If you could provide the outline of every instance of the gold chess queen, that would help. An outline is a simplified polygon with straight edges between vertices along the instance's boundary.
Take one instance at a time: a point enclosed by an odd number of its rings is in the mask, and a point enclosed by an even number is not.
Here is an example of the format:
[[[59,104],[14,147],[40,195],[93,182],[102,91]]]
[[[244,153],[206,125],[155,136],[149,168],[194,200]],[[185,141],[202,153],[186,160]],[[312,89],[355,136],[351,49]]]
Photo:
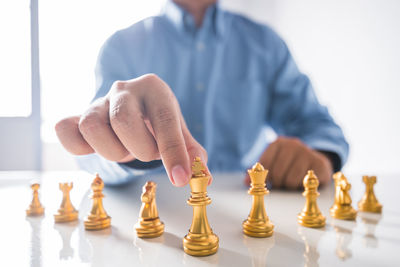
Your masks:
[[[256,163],[251,170],[248,170],[249,175],[251,180],[251,187],[248,191],[248,194],[252,195],[253,197],[252,205],[250,213],[247,219],[242,223],[244,234],[254,237],[270,237],[273,233],[274,225],[270,221],[267,215],[264,204],[264,196],[270,192],[266,188],[266,179],[268,172],[260,163]]]

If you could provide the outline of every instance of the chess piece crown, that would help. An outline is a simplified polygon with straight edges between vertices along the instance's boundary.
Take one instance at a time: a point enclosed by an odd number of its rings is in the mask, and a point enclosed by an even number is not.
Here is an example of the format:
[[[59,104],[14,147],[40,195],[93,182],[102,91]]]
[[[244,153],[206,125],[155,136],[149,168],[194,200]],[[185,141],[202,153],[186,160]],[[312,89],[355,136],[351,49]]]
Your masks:
[[[319,195],[318,191],[317,191],[319,184],[318,178],[315,175],[313,170],[309,170],[307,174],[304,178],[303,183],[305,190],[302,195],[307,199],[305,205],[301,213],[297,215],[297,220],[299,224],[306,227],[317,228],[324,227],[326,219],[322,214],[318,207],[316,199]]]
[[[62,203],[61,203],[60,207],[57,212],[54,216],[55,220],[55,222],[66,222],[73,221],[78,219],[78,212],[74,207],[71,202],[70,197],[70,192],[73,187],[73,183],[72,182],[70,183],[59,183],[59,188],[63,193]]]
[[[330,209],[330,213],[332,217],[336,219],[351,220],[355,220],[357,212],[351,205],[352,201],[349,192],[351,188],[351,185],[346,178],[343,173],[338,172],[333,175],[335,186],[335,194],[334,205]]]
[[[92,199],[92,208],[90,213],[85,219],[84,224],[86,230],[99,230],[107,228],[111,226],[111,217],[107,215],[102,202],[103,195],[102,191],[104,187],[104,183],[97,173],[96,176],[91,185],[92,193],[91,197]]]
[[[375,195],[373,187],[377,180],[376,176],[363,176],[363,178],[362,179],[366,187],[366,189],[365,193],[360,201],[359,200],[358,206],[359,210],[365,212],[381,213],[382,211],[382,204],[379,203]]]
[[[244,221],[242,225],[244,234],[254,237],[270,237],[273,233],[274,225],[270,221],[267,215],[264,204],[264,196],[270,192],[266,188],[266,179],[268,172],[261,164],[257,162],[252,169],[248,171],[251,181],[251,187],[248,191],[248,194],[252,195],[252,206],[248,218]]]
[[[39,199],[39,195],[38,191],[40,187],[40,184],[38,183],[33,183],[31,184],[31,188],[33,191],[33,197],[31,203],[29,207],[26,211],[26,215],[29,216],[39,216],[44,214],[44,208],[41,204]]]
[[[193,256],[205,256],[213,254],[218,250],[219,244],[219,240],[218,236],[214,234],[209,224],[206,211],[206,206],[210,204],[211,200],[207,194],[207,186],[210,179],[211,178],[199,157],[196,157],[192,166],[192,176],[189,182],[191,190],[191,196],[188,200],[187,203],[193,207],[193,217],[191,226],[188,234],[183,239],[183,248],[186,253]]]
[[[138,237],[145,238],[150,238],[157,237],[162,235],[164,231],[164,223],[160,221],[157,208],[156,201],[156,191],[157,183],[149,181],[143,186],[141,198],[142,204],[140,212],[139,219],[135,227]]]

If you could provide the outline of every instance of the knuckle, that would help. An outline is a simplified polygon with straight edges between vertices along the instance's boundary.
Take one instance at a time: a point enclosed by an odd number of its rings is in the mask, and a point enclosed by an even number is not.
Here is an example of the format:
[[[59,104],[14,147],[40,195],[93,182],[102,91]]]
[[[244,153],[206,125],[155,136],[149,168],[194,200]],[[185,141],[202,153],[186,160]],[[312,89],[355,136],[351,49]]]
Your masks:
[[[69,119],[63,119],[61,120],[55,124],[55,131],[58,133],[63,132],[70,124],[68,120]]]
[[[172,157],[176,157],[181,153],[180,150],[182,150],[183,151],[185,147],[184,143],[177,140],[175,141],[169,141],[165,143],[166,144],[160,146],[160,152],[163,156]]]
[[[123,108],[125,107],[120,103],[116,103],[114,106],[110,107],[109,114],[110,122],[113,126],[117,125],[116,126],[124,124],[127,122],[129,116],[129,112]]]
[[[122,97],[121,97],[116,100],[116,101],[110,108],[109,113],[109,117],[110,123],[113,128],[127,128],[132,127],[133,122],[137,119],[137,117],[143,119],[142,113],[138,112],[132,112],[128,107],[126,99]]]
[[[290,141],[293,145],[300,146],[303,144],[301,140],[299,138],[295,137],[291,138],[290,137]]]
[[[159,123],[166,126],[170,126],[172,123],[177,121],[177,119],[173,110],[169,107],[162,107],[164,108],[159,108],[156,112],[156,117]]]
[[[95,112],[90,112],[90,113],[83,115],[80,120],[78,124],[79,130],[82,134],[86,134],[86,135],[91,133],[97,129],[103,125],[101,124],[103,124],[99,115]]]
[[[143,81],[153,84],[158,84],[162,82],[162,79],[157,75],[153,73],[150,73],[146,74],[141,77]]]
[[[127,82],[125,81],[117,80],[113,82],[112,87],[116,89],[117,91],[122,90],[124,90],[126,88]]]

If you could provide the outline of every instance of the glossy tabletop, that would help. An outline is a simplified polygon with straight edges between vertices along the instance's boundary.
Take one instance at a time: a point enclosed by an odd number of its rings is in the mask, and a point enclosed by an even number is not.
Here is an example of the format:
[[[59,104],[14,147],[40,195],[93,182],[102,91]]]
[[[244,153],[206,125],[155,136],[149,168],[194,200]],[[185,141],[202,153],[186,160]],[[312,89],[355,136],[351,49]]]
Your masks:
[[[165,175],[159,175],[140,178],[128,185],[121,187],[105,187],[104,205],[107,212],[112,218],[110,229],[99,231],[84,231],[83,218],[90,209],[89,189],[93,176],[83,172],[0,172],[0,256],[0,266],[400,266],[400,214],[399,201],[400,175],[380,175],[375,190],[378,199],[383,205],[383,215],[360,213],[355,221],[334,220],[329,215],[329,208],[333,202],[333,186],[321,189],[318,204],[327,221],[326,227],[322,229],[313,229],[301,227],[297,224],[296,217],[303,207],[305,201],[300,192],[292,192],[273,190],[265,198],[267,214],[275,226],[275,232],[271,238],[251,238],[242,234],[242,222],[250,212],[251,200],[243,183],[243,174],[214,174],[214,183],[207,189],[212,202],[207,208],[209,221],[213,230],[220,238],[220,248],[216,254],[208,257],[194,257],[184,254],[182,247],[182,239],[191,225],[192,209],[186,202],[190,194],[190,187],[177,188],[172,186]],[[147,180],[153,180],[158,184],[157,193],[157,204],[161,220],[165,223],[165,233],[160,237],[152,239],[138,239],[133,228],[137,220],[141,204],[140,199],[142,187]],[[79,211],[79,222],[55,224],[53,216],[61,202],[62,194],[58,187],[58,182],[73,181],[74,187],[71,192],[71,198],[74,205]],[[31,201],[32,195],[29,185],[32,179],[38,179],[41,184],[40,199],[45,208],[45,215],[41,217],[26,217],[25,210]],[[361,181],[361,175],[354,176],[348,175],[352,188],[351,192],[354,207],[361,198],[365,188]]]

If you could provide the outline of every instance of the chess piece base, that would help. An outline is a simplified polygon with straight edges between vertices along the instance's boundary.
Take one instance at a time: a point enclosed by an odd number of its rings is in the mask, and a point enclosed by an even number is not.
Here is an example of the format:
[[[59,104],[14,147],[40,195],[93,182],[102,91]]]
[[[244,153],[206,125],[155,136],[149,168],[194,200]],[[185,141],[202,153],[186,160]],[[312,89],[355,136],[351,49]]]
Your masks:
[[[153,238],[161,236],[164,232],[165,227],[163,222],[161,222],[159,218],[155,218],[157,219],[149,220],[141,220],[135,225],[136,233],[137,231],[137,236],[141,238]]]
[[[382,205],[379,203],[373,203],[363,202],[359,202],[358,205],[359,211],[366,212],[378,213],[382,213]]]
[[[85,219],[84,224],[86,230],[101,230],[107,228],[111,226],[111,217],[107,216],[109,217],[97,219],[92,219],[88,217]]]
[[[355,220],[357,213],[357,212],[352,206],[348,205],[338,206],[339,205],[334,205],[334,206],[330,208],[330,214],[333,218],[337,219],[348,220]]]
[[[219,240],[218,236],[213,233],[209,234],[195,234],[190,232],[184,237],[183,242],[183,244],[184,252],[190,255],[195,256],[206,256],[214,254],[217,252],[219,245]]]
[[[37,208],[30,207],[30,208],[26,210],[26,215],[29,216],[40,216],[44,214],[44,208],[42,207],[35,207]]]
[[[326,220],[326,219],[321,213],[317,214],[308,214],[304,212],[301,212],[297,217],[298,224],[305,227],[314,228],[321,228],[325,226]]]
[[[59,212],[60,213],[54,214],[54,216],[55,222],[58,223],[74,221],[78,219],[78,211],[74,210],[74,211],[66,213],[63,214]]]
[[[248,219],[244,221],[242,225],[243,227],[243,233],[249,236],[253,237],[257,237],[261,238],[268,237],[272,236],[273,232],[274,226],[270,221],[258,220],[253,220],[249,218]]]

